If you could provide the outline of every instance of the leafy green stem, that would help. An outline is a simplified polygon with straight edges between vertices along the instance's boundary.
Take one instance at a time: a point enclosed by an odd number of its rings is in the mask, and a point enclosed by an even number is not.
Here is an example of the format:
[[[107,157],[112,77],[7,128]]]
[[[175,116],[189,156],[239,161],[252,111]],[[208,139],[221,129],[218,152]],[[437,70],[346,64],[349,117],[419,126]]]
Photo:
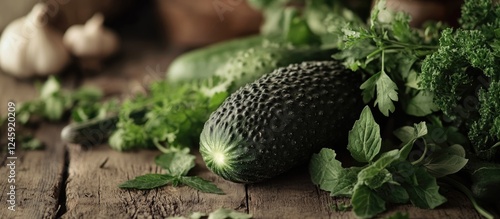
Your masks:
[[[474,198],[472,193],[466,186],[461,183],[450,177],[446,176],[446,177],[441,178],[441,180],[451,185],[466,195],[467,197],[471,202],[476,211],[484,217],[488,219],[494,219],[494,215],[489,212],[477,203],[476,199]]]
[[[411,162],[412,165],[416,165],[423,161],[424,160],[428,150],[428,148],[425,138],[422,138],[422,139],[424,142],[425,148],[424,146],[424,151],[421,157],[417,160],[413,162]]]

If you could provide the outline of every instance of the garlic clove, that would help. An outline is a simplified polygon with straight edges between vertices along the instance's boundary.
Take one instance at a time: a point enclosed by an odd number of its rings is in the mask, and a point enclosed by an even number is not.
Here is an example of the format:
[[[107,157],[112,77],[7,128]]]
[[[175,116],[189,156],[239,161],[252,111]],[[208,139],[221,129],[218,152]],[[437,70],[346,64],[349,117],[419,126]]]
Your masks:
[[[119,38],[114,32],[108,29],[103,26],[104,17],[101,13],[97,13],[84,24],[86,25],[73,25],[67,30],[64,36],[63,41],[66,47],[76,56],[82,58],[95,58],[102,59],[108,57],[117,51],[119,47]]]
[[[36,75],[46,75],[58,73],[69,63],[70,57],[62,42],[62,35],[48,25],[48,18],[47,16],[48,6],[42,3],[38,3],[33,8],[29,14],[12,22],[4,31],[0,40],[0,67],[6,72],[18,77],[28,77]]]

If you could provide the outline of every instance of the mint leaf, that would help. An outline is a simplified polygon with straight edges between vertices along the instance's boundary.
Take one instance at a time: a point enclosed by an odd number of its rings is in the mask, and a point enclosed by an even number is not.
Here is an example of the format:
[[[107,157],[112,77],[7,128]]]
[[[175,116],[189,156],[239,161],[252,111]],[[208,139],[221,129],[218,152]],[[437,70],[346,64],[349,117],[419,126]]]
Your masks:
[[[446,202],[446,198],[438,193],[439,188],[436,182],[436,178],[435,178],[426,172],[425,168],[422,167],[417,169],[414,175],[417,181],[417,185],[403,184],[403,186],[409,194],[410,200],[414,205],[420,208],[429,209],[433,209],[438,206]]]
[[[377,80],[376,84],[377,92],[377,97],[375,101],[375,105],[378,105],[379,110],[386,116],[389,116],[389,112],[390,113],[394,112],[395,108],[393,101],[398,101],[398,94],[396,90],[398,90],[397,86],[386,73],[382,70],[378,79]]]
[[[157,188],[168,184],[172,182],[175,178],[171,176],[162,174],[144,174],[146,175],[139,176],[131,180],[129,180],[119,185],[119,188],[133,189],[137,189],[144,190]]]
[[[357,185],[354,190],[354,192],[351,201],[353,208],[353,210],[357,217],[364,218],[370,218],[376,215],[381,212],[385,211],[385,201],[378,195],[372,190],[368,187],[364,185]]]
[[[433,102],[433,97],[435,96],[431,93],[427,93],[422,91],[420,91],[417,95],[413,97],[408,101],[407,106],[405,110],[406,113],[413,116],[423,117],[432,113],[439,110],[438,106]]]
[[[223,208],[221,208],[209,214],[208,219],[249,219],[253,217],[251,216],[253,215],[244,213],[229,209]]]
[[[343,169],[340,162],[335,159],[336,155],[335,151],[327,148],[323,148],[318,154],[313,154],[310,162],[309,169],[310,174],[312,182],[320,187],[320,189],[331,192],[331,196],[336,196],[340,195],[351,196],[353,188],[357,181],[357,175],[361,168],[354,167],[347,169]]]
[[[224,192],[211,182],[196,176],[184,176],[179,178],[181,183],[186,185],[203,192],[209,193],[220,194],[224,194]]]
[[[390,203],[402,203],[400,204],[407,203],[409,200],[409,196],[406,190],[400,185],[395,184],[391,183],[386,183],[380,187],[376,189],[377,194],[381,197],[386,201]]]
[[[376,123],[369,107],[365,105],[365,107],[361,113],[360,119],[355,122],[353,127],[351,131],[349,131],[349,137],[348,148],[353,158],[360,162],[369,162],[379,153],[381,145],[380,128],[378,124]]]
[[[188,153],[188,151],[170,151],[172,152],[165,153],[160,155],[155,158],[155,163],[162,168],[167,170],[170,175],[177,176],[185,176],[189,171],[189,170],[195,166],[195,156]]]

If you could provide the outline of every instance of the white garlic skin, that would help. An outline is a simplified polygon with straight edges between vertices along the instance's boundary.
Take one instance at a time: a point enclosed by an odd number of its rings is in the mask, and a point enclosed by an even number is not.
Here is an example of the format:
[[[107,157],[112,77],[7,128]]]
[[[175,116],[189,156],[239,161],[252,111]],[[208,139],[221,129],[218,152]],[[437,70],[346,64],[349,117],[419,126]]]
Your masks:
[[[5,29],[0,39],[0,67],[4,71],[17,77],[24,78],[34,76],[44,76],[58,73],[70,62],[70,56],[62,41],[62,34],[61,34],[48,25],[47,6],[42,3],[37,3],[27,16],[19,18],[10,23]]]
[[[86,25],[74,25],[69,28],[64,35],[63,41],[66,47],[70,50],[72,54],[79,58],[92,58],[103,59],[108,57],[117,51],[119,47],[119,38],[114,32],[108,29],[103,26],[104,16],[98,12],[84,24]]]

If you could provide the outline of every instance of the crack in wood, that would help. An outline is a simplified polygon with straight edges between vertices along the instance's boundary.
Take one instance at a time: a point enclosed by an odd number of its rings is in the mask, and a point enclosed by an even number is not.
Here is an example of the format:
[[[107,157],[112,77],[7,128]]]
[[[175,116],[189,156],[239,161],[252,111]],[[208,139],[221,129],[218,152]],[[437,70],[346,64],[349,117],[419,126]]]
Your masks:
[[[57,211],[56,212],[56,218],[60,218],[63,214],[65,214],[67,210],[66,201],[66,188],[67,182],[69,175],[69,164],[70,160],[69,155],[67,148],[67,145],[64,145],[65,150],[64,151],[64,162],[62,174],[62,179],[59,186],[58,207]]]

